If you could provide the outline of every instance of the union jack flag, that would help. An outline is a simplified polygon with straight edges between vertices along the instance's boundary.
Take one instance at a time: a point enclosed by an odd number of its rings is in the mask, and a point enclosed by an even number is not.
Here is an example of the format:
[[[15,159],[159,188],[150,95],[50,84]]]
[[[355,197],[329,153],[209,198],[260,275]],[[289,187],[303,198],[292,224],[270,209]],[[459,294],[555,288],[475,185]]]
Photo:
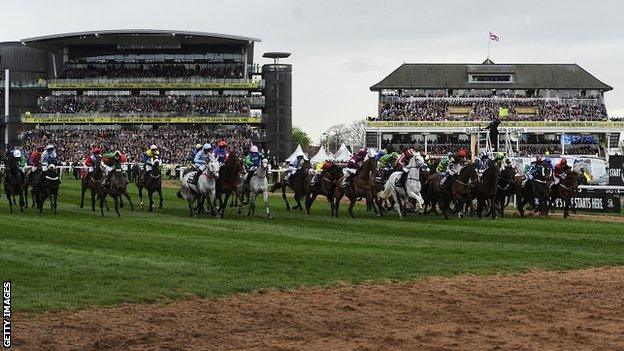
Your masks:
[[[497,41],[497,43],[500,39],[499,36],[498,36],[495,34],[491,32],[489,32],[489,39],[493,41]]]

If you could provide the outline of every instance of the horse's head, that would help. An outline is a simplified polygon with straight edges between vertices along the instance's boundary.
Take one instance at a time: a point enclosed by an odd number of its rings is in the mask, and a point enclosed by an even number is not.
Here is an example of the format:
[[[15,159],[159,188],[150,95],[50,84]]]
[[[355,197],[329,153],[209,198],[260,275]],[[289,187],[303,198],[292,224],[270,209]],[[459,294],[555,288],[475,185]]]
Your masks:
[[[478,181],[478,173],[475,166],[471,161],[464,166],[460,172],[459,177],[461,181],[472,183],[477,183]]]
[[[270,167],[269,160],[267,158],[263,158],[261,162],[261,167],[264,169],[268,169]]]
[[[215,179],[218,179],[219,175],[220,165],[219,161],[215,160],[208,163],[208,165],[207,169],[210,173]]]
[[[152,173],[155,174],[159,174],[160,170],[161,161],[158,159],[156,159],[152,164]]]

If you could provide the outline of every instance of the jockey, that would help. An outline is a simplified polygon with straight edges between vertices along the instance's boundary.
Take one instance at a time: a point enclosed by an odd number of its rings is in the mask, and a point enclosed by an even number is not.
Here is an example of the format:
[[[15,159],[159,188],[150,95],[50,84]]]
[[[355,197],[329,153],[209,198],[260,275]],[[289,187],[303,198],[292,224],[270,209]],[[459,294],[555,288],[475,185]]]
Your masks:
[[[26,159],[21,150],[16,146],[12,151],[11,153],[12,159],[9,163],[17,166],[19,170],[19,172],[23,174],[24,173],[24,169],[26,165]]]
[[[381,149],[376,153],[375,157],[374,155],[375,160],[379,161],[383,156],[387,155],[387,151],[385,149]]]
[[[486,151],[482,151],[479,158],[475,160],[475,166],[478,172],[479,176],[482,176],[483,172],[489,168],[492,162],[487,152]]]
[[[527,180],[532,180],[535,176],[537,172],[538,166],[543,165],[544,165],[544,161],[541,155],[536,155],[535,158],[528,167],[528,169],[525,168],[525,180],[523,181],[523,185],[525,184]]]
[[[328,170],[333,166],[333,162],[328,159],[323,162],[321,162],[317,163],[315,170],[315,172],[311,180],[311,185],[315,185],[317,183],[318,177]]]
[[[393,171],[399,156],[398,152],[393,152],[388,154],[383,155],[378,161],[378,168],[381,172],[380,180],[385,181],[388,175]]]
[[[544,162],[548,167],[551,171],[552,172],[554,168],[552,159],[549,157],[551,152],[547,151],[545,153],[546,158],[545,156]]]
[[[35,151],[33,151],[27,161],[28,166],[30,166],[33,173],[36,169],[40,167],[41,161],[41,156],[44,150],[43,146],[39,146]]]
[[[95,148],[91,149],[91,154],[86,157],[83,163],[86,168],[87,168],[89,174],[90,173],[94,171],[94,167],[101,159],[101,149],[97,147],[93,147]]]
[[[565,171],[568,167],[566,158],[561,158],[554,168],[553,172],[554,180],[553,185],[559,184],[561,180],[565,179]]]
[[[111,178],[113,173],[113,170],[117,167],[121,167],[121,163],[127,162],[127,157],[118,150],[113,152],[105,153],[102,157],[101,167],[104,172],[105,178],[104,184],[105,186],[110,183]]]
[[[159,157],[160,152],[157,146],[153,144],[150,147],[143,155],[143,161],[145,169],[144,178],[143,176],[143,181],[146,181],[149,174],[148,173],[152,170],[152,166],[155,160],[157,160]]]
[[[301,167],[303,165],[304,159],[304,155],[299,155],[289,163],[288,170],[285,175],[284,177],[284,181],[287,185],[289,181],[290,177],[297,173],[297,172]]]
[[[460,173],[466,161],[467,157],[467,151],[462,147],[457,153],[448,157],[446,168],[442,177],[440,181],[440,185],[448,185],[451,183],[446,180],[451,180],[454,176]]]
[[[42,170],[45,172],[50,164],[53,164],[57,162],[57,153],[55,148],[52,144],[48,144],[50,145],[47,145],[46,149],[41,155],[41,160]]]
[[[213,159],[219,161],[219,162],[222,166],[228,158],[229,157],[229,153],[227,149],[228,145],[225,139],[223,139],[218,142],[218,147],[214,149],[213,154]]]
[[[348,185],[352,177],[357,171],[364,161],[368,153],[366,149],[362,148],[356,154],[352,156],[343,170],[344,177],[342,186],[345,187]]]
[[[206,168],[206,164],[211,161],[211,154],[212,148],[211,144],[207,143],[202,146],[201,151],[197,152],[193,160],[193,166],[196,171],[192,179],[193,184],[197,184],[199,178]]]
[[[190,155],[190,161],[193,162],[194,162],[194,157],[195,159],[196,154],[202,150],[203,145],[199,143],[197,143],[191,151]]]
[[[260,165],[262,161],[262,156],[259,151],[256,145],[251,146],[249,154],[245,157],[244,162],[245,168],[247,172],[246,184],[249,184],[251,178]]]

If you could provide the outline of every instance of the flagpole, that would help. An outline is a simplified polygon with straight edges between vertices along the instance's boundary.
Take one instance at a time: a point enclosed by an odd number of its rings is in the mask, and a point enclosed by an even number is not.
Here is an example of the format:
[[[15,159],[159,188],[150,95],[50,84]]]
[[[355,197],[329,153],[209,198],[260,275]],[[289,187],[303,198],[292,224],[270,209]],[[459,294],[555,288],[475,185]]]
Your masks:
[[[487,59],[490,59],[490,53],[491,39],[488,33],[488,46]]]

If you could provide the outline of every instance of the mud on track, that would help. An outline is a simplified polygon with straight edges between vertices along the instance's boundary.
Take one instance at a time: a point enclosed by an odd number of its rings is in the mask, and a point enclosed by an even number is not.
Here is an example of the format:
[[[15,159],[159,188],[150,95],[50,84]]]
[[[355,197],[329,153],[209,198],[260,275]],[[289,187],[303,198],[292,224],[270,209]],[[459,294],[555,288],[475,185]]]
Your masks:
[[[463,276],[451,278],[434,278],[412,283],[400,283],[349,285],[320,288],[304,288],[294,291],[265,291],[216,299],[189,298],[185,300],[151,305],[136,305],[33,315],[16,315],[12,321],[15,350],[246,350],[305,350],[498,349],[624,349],[624,268],[597,268],[576,271],[558,272],[532,271],[526,274],[502,276]]]

